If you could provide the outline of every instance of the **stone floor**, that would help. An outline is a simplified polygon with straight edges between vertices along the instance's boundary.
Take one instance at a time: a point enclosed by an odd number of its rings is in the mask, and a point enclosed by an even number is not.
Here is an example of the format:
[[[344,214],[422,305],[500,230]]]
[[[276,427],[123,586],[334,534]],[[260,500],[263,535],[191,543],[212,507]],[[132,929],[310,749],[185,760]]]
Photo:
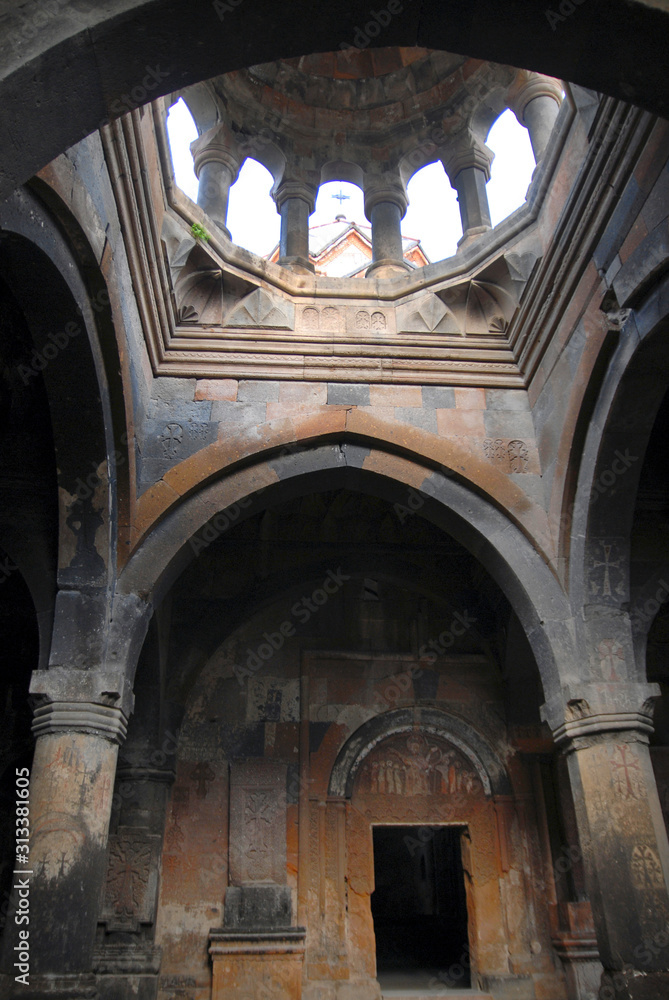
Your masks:
[[[473,989],[449,988],[444,982],[438,981],[438,970],[425,969],[408,972],[389,972],[378,974],[378,980],[381,987],[383,1000],[399,1000],[403,998],[414,1000],[432,1000],[436,997],[441,996],[449,999],[460,997],[470,1000],[492,1000],[491,995]]]

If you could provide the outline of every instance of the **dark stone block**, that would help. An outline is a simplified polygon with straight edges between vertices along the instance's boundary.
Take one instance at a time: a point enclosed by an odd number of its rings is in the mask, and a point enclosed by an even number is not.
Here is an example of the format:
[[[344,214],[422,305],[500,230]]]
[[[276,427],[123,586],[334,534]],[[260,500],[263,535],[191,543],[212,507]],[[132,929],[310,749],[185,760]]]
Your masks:
[[[426,408],[451,408],[455,407],[454,389],[449,387],[435,386],[423,386],[422,393],[423,406]]]
[[[640,189],[636,181],[631,178],[620,198],[605,233],[594,252],[593,257],[595,264],[599,270],[606,270],[609,266],[641,209],[645,199],[645,194]]]
[[[319,749],[327,731],[330,725],[330,722],[310,722],[309,734],[310,750],[311,753],[316,753]]]
[[[299,774],[299,765],[295,764],[289,764],[287,768],[286,781],[286,800],[287,804],[297,804],[299,797],[299,789],[300,785]]]
[[[292,909],[291,902],[291,891],[288,886],[266,885],[231,887],[226,890],[224,913],[224,929],[230,929],[248,931],[269,930],[291,926]]]
[[[328,404],[349,405],[357,405],[366,406],[370,405],[370,392],[369,385],[364,385],[341,383],[328,383],[328,391],[327,400]]]
[[[413,676],[413,685],[415,696],[417,700],[431,700],[436,698],[439,676],[435,671],[424,669],[420,672],[416,672]]]
[[[265,733],[265,722],[258,723],[231,728],[226,727],[223,731],[222,742],[222,748],[225,754],[230,760],[234,760],[247,757],[260,757],[264,755]]]

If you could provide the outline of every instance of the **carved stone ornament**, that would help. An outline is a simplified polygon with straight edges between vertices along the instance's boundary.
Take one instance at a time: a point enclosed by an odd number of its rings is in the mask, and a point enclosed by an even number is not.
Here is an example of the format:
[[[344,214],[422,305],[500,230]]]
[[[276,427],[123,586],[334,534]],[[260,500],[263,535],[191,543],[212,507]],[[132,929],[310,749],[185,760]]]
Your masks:
[[[230,787],[230,884],[240,886],[263,883],[286,884],[286,765],[258,759],[238,763],[231,766]]]
[[[356,780],[356,793],[362,795],[396,795],[406,797],[425,795],[479,795],[483,793],[480,779],[470,761],[451,745],[432,736],[428,737],[419,731],[407,734],[399,734],[384,740],[369,753],[359,770]]]
[[[156,834],[149,833],[148,828],[119,827],[118,833],[109,835],[109,856],[104,904],[102,910],[101,921],[107,924],[107,930],[137,930],[141,923],[151,923],[154,917],[161,838]]]
[[[293,330],[295,323],[295,311],[294,306],[289,300],[281,298],[261,288],[257,288],[243,299],[226,315],[224,325],[228,327],[236,327],[264,329],[276,329]]]
[[[506,473],[520,474],[528,472],[529,458],[529,452],[526,443],[519,439],[509,441],[499,439],[484,439],[483,446],[485,457],[502,471]]]

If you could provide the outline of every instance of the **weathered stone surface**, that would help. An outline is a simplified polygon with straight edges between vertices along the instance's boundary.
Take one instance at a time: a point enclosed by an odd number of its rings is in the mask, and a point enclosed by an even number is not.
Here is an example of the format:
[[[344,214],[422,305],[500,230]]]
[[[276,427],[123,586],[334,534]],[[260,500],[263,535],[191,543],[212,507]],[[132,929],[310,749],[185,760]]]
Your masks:
[[[233,885],[243,886],[270,881],[279,884],[286,884],[286,768],[282,764],[260,759],[236,764],[231,769],[230,800],[230,880]]]

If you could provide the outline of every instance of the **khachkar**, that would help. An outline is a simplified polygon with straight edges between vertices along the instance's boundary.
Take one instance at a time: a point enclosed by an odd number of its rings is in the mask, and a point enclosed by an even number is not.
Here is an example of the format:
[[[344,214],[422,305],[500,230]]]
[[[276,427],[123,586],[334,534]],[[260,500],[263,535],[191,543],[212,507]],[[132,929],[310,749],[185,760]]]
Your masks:
[[[251,997],[261,1000],[300,1000],[306,929],[292,925],[292,903],[290,887],[286,883],[286,843],[287,765],[259,759],[232,764],[230,780],[230,884],[225,894],[224,927],[210,931],[209,950],[213,965],[212,1000],[244,1000]]]

